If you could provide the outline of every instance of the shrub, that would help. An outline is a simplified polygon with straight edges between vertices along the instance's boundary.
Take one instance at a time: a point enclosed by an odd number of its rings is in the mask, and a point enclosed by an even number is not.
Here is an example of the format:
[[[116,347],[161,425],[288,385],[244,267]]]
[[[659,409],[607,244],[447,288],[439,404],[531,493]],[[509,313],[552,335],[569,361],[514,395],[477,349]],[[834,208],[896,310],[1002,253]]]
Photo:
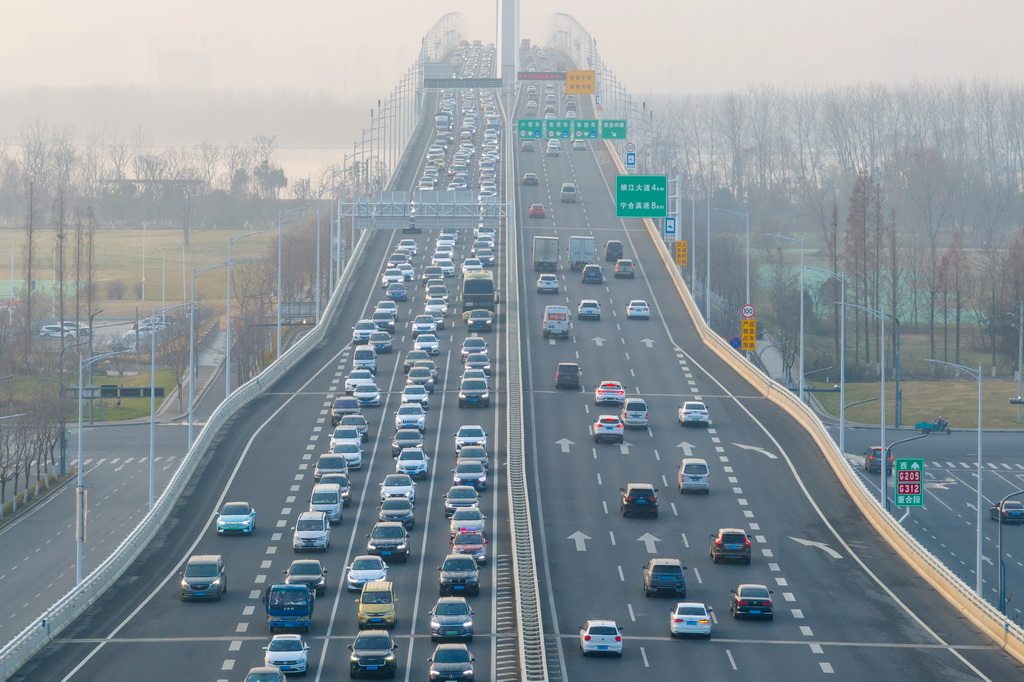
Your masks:
[[[127,283],[123,280],[114,280],[107,283],[106,286],[108,298],[112,300],[122,300],[127,292]]]

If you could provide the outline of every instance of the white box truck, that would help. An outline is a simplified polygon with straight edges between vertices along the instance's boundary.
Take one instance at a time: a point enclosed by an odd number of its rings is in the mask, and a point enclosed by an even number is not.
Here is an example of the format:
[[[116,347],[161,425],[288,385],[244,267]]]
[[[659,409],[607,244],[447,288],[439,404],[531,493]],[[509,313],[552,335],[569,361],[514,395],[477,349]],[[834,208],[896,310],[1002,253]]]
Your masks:
[[[595,238],[587,236],[571,236],[569,239],[569,245],[568,258],[571,269],[576,270],[582,270],[584,266],[595,262],[596,248]]]
[[[557,270],[559,259],[559,240],[555,237],[551,237],[535,236],[533,240],[533,265],[535,271],[553,271]]]

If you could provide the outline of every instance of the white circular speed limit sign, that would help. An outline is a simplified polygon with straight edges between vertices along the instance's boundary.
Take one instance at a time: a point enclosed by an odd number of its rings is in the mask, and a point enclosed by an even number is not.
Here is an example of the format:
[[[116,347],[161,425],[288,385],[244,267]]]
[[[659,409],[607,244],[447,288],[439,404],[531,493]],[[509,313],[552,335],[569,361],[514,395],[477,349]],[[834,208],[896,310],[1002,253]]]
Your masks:
[[[627,142],[625,146],[625,150],[627,153],[631,153],[635,152],[636,147],[634,143],[630,142]]]
[[[746,304],[741,307],[741,316],[746,319],[754,318],[755,313],[755,309],[753,305],[749,304]]]

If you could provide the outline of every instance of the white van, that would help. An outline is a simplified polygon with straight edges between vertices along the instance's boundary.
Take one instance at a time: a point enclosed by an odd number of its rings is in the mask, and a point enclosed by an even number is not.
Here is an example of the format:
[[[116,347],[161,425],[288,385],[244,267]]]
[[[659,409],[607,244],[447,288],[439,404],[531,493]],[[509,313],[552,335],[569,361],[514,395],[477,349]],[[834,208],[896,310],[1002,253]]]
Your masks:
[[[542,323],[543,331],[543,338],[559,337],[567,339],[571,330],[570,313],[568,307],[560,305],[549,305],[545,307]]]
[[[635,428],[646,428],[648,425],[648,405],[642,398],[627,398],[624,402],[620,418],[623,424],[626,429]]]
[[[314,511],[307,511],[299,514],[296,524],[293,528],[293,549],[297,552],[305,550],[318,550],[326,553],[330,542],[330,524],[324,512]]]
[[[310,511],[323,512],[330,523],[339,523],[342,518],[343,501],[340,485],[331,483],[320,483],[314,485],[310,502]]]
[[[370,346],[359,346],[354,349],[353,354],[353,369],[363,368],[367,369],[376,374],[377,368],[377,355],[375,350]]]
[[[708,464],[703,458],[684,458],[682,461],[678,471],[678,482],[680,493],[697,492],[709,493],[710,475]]]
[[[560,190],[560,198],[561,202],[575,203],[577,199],[577,189],[575,183],[563,183]]]

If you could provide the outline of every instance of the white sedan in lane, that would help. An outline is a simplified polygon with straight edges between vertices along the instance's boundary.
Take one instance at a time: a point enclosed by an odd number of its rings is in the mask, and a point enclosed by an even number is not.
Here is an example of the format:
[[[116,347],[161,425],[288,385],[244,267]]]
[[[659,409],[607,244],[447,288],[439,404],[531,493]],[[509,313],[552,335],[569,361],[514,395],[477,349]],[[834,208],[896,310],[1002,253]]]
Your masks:
[[[479,271],[483,270],[483,265],[480,259],[476,258],[467,258],[462,265],[462,270],[463,274],[473,271]]]
[[[439,355],[439,341],[436,334],[419,334],[413,344],[414,349],[426,351],[429,355]]]
[[[380,497],[382,501],[390,497],[405,497],[411,501],[415,501],[416,482],[407,474],[401,473],[388,474],[380,485]]]
[[[650,319],[650,310],[646,301],[638,299],[629,301],[626,312],[627,316],[627,319]]]
[[[427,299],[425,306],[425,310],[427,313],[438,312],[444,315],[448,315],[448,304],[443,298],[437,297]]]
[[[364,584],[368,582],[387,580],[388,566],[381,557],[370,555],[361,555],[355,557],[350,565],[346,568],[347,572],[346,578],[348,591],[360,591]]]
[[[711,616],[712,608],[702,603],[690,602],[681,602],[676,604],[674,608],[670,608],[670,637],[685,635],[696,635],[711,639]]]
[[[357,369],[353,369],[345,380],[345,393],[352,394],[358,386],[366,384],[373,384],[375,381],[374,374],[368,369],[361,368]]]

